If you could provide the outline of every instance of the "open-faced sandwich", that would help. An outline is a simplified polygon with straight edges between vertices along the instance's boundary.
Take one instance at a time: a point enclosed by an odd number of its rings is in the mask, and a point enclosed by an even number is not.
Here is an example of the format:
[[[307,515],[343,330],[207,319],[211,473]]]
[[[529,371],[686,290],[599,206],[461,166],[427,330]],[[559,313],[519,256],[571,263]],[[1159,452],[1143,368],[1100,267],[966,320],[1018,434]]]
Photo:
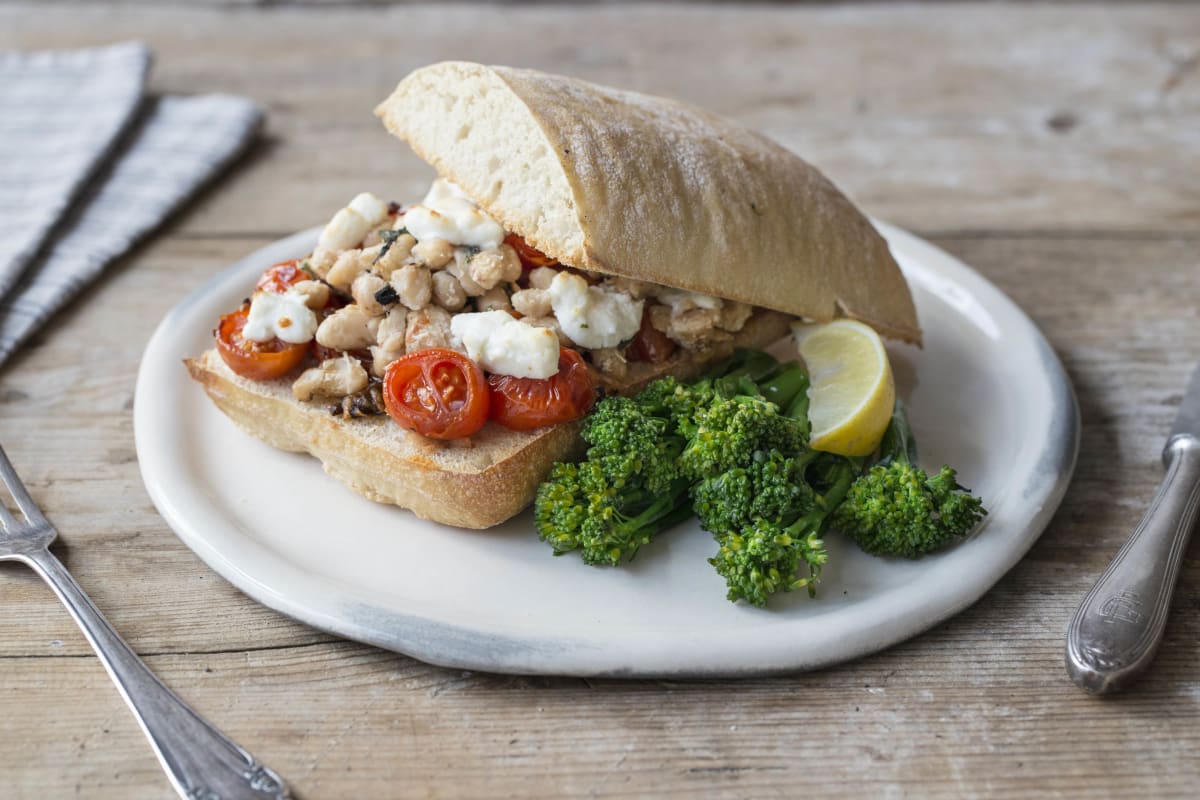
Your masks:
[[[419,516],[461,527],[487,528],[528,506],[554,463],[580,453],[579,424],[600,395],[633,393],[660,376],[692,377],[740,347],[762,347],[787,334],[792,321],[860,320],[883,335],[918,344],[921,336],[909,290],[885,243],[862,214],[817,170],[763,135],[683,104],[526,70],[450,61],[409,74],[376,111],[389,131],[405,141],[440,174],[422,201],[400,206],[365,192],[333,216],[309,257],[265,268],[247,303],[218,321],[215,347],[186,364],[219,408],[242,427],[277,448],[312,453],[337,478],[368,498],[409,508]]]

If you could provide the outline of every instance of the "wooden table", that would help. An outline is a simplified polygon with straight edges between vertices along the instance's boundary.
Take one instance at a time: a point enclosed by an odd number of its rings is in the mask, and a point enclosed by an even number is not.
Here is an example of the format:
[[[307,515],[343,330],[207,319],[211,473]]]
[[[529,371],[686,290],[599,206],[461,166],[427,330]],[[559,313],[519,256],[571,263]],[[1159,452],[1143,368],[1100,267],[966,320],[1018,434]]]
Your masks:
[[[143,38],[157,50],[152,86],[161,93],[233,92],[256,98],[270,111],[263,140],[237,167],[60,316],[0,376],[0,440],[63,536],[56,549],[119,630],[168,684],[284,776],[305,798],[638,796],[863,797],[1195,796],[1200,775],[1200,544],[1190,548],[1159,660],[1133,691],[1106,700],[1085,696],[1067,680],[1061,662],[1067,617],[1139,518],[1161,475],[1159,452],[1200,346],[1200,10],[1184,6],[766,7],[256,7],[67,5],[0,5],[0,47],[50,48]],[[146,496],[135,458],[130,410],[140,353],[159,318],[186,293],[248,250],[322,220],[360,189],[402,198],[419,197],[431,171],[384,133],[370,109],[408,69],[447,57],[532,66],[694,101],[768,132],[821,166],[869,212],[925,235],[979,269],[1027,310],[1056,348],[1074,382],[1083,414],[1082,450],[1074,482],[1054,520],[1028,556],[981,601],[944,625],[887,652],[817,673],[765,680],[682,682],[506,677],[447,670],[319,633],[255,604],[216,576],[173,536]],[[162,798],[170,791],[140,733],[68,616],[29,571],[4,564],[0,580],[0,797]]]

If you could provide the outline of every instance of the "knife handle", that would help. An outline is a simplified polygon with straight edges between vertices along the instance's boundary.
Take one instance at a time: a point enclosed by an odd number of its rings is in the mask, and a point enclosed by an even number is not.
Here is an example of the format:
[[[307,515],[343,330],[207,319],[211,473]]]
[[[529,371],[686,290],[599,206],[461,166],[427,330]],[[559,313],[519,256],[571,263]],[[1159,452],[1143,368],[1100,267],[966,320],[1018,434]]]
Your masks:
[[[1190,434],[1178,434],[1168,441],[1162,456],[1167,470],[1163,482],[1140,524],[1083,601],[1068,626],[1066,652],[1067,671],[1076,684],[1090,693],[1101,694],[1125,688],[1152,661],[1163,633],[1181,561],[1200,506],[1200,438]]]

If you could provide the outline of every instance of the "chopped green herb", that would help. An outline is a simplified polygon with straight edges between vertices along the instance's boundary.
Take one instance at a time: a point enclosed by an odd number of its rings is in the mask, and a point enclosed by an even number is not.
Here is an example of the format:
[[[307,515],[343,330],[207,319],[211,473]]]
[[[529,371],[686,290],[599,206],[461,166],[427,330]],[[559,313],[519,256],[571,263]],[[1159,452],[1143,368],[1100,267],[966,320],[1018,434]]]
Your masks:
[[[383,246],[380,252],[373,261],[372,265],[377,264],[387,253],[398,238],[403,234],[409,233],[405,227],[398,229],[385,229],[378,232],[383,242]]]
[[[398,294],[393,286],[387,284],[376,292],[374,296],[375,301],[383,305],[389,305],[398,301]]]

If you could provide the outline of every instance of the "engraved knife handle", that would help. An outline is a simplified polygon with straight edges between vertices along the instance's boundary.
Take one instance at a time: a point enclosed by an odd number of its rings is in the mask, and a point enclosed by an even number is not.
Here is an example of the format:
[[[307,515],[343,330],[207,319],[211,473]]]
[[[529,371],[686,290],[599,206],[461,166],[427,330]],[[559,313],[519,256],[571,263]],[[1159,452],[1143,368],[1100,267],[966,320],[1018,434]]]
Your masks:
[[[1200,505],[1200,438],[1190,434],[1173,435],[1162,452],[1167,474],[1140,524],[1078,608],[1067,629],[1066,669],[1074,682],[1088,692],[1099,694],[1118,690],[1130,684],[1152,660],[1161,640],[1178,572]]]

